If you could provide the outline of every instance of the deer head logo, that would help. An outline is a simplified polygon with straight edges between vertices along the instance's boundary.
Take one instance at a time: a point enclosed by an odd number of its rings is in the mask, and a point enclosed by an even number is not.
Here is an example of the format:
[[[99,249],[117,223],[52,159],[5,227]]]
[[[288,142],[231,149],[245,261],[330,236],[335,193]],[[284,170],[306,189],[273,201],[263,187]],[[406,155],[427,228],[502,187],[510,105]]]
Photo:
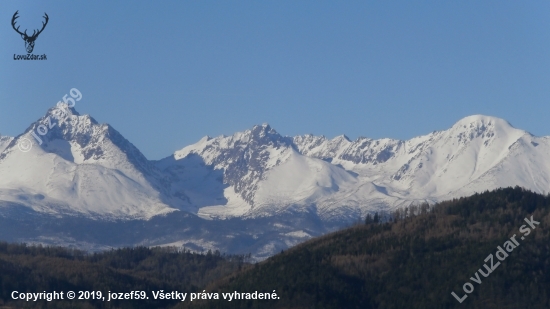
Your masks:
[[[42,29],[38,30],[33,30],[33,33],[30,37],[27,33],[27,29],[23,32],[19,32],[19,25],[16,29],[16,19],[19,18],[18,13],[18,11],[16,11],[12,18],[12,19],[11,23],[14,30],[21,35],[21,36],[25,42],[25,47],[27,51],[27,53],[31,54],[34,48],[35,41],[40,33],[43,31],[47,24],[49,19],[48,15],[45,12],[45,16],[42,16],[45,18],[45,22],[43,22],[43,24]]]

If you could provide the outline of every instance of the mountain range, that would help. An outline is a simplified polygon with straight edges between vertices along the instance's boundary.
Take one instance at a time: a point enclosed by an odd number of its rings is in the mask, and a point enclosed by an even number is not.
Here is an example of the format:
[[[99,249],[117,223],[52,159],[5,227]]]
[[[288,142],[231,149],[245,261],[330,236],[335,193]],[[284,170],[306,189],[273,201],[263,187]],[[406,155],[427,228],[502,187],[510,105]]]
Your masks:
[[[56,106],[16,137],[0,136],[0,238],[13,241],[71,245],[91,250],[126,245],[175,245],[197,250],[216,249],[230,253],[251,253],[260,260],[290,246],[354,222],[373,212],[388,212],[397,208],[425,202],[433,203],[501,187],[520,186],[539,193],[547,193],[550,186],[549,137],[538,137],[510,125],[507,121],[495,117],[476,115],[461,119],[448,130],[437,131],[407,140],[358,138],[353,141],[343,135],[331,139],[315,135],[282,136],[266,123],[229,136],[206,137],[158,161],[148,160],[134,145],[108,124],[101,124],[88,115],[81,115],[73,108],[64,107],[66,118],[56,117]],[[25,139],[34,145],[24,153],[19,146]],[[47,129],[39,144],[32,134]]]

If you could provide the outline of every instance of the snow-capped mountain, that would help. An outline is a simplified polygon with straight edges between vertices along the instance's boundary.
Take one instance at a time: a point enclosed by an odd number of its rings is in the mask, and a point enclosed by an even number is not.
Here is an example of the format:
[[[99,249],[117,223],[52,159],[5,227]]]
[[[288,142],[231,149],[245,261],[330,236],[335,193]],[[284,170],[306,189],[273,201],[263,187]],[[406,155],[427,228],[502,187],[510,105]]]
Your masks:
[[[1,136],[0,134],[0,152],[1,154],[4,150],[9,144],[13,139],[12,137],[5,136]]]
[[[159,183],[163,176],[136,148],[109,125],[98,123],[88,115],[81,116],[73,109],[66,109],[67,117],[56,121],[53,107],[47,114],[28,128],[25,133],[9,141],[0,155],[0,201],[11,202],[29,207],[38,212],[57,214],[74,214],[111,219],[128,218],[146,218],[176,210],[164,203],[170,198],[163,195],[162,187]],[[41,126],[48,128],[47,134],[39,137],[42,143],[40,146],[31,133]],[[28,152],[22,152],[17,145],[25,139],[35,144]]]
[[[318,137],[313,143],[313,138],[309,136],[294,138],[295,144],[308,155],[328,160],[358,174],[360,178],[393,191],[390,195],[409,200],[425,199],[430,200],[438,200],[467,195],[494,188],[518,185],[539,192],[547,192],[549,188],[548,176],[550,172],[550,167],[548,163],[549,145],[549,137],[536,137],[525,131],[514,128],[504,120],[494,117],[475,115],[460,120],[449,129],[444,131],[438,131],[406,141],[386,139],[376,140],[361,137],[352,143],[341,137],[330,140]]]
[[[164,170],[175,170],[175,166],[180,166],[197,157],[208,167],[215,171],[224,171],[218,177],[226,185],[223,191],[219,191],[220,198],[224,203],[215,203],[198,209],[198,214],[204,217],[219,217],[224,218],[236,216],[252,217],[277,214],[291,207],[303,205],[308,207],[315,202],[317,197],[326,196],[338,191],[339,187],[346,183],[356,183],[355,177],[343,169],[322,160],[302,155],[296,148],[291,138],[281,136],[268,125],[264,124],[228,137],[222,136],[215,138],[205,137],[196,144],[184,148],[168,158],[160,161],[157,165]],[[186,179],[184,173],[178,179]]]
[[[5,231],[12,239],[59,243],[146,244],[175,244],[200,249],[219,248],[229,252],[252,251],[258,257],[264,257],[311,237],[364,217],[368,212],[383,211],[425,201],[434,202],[501,187],[518,185],[541,193],[548,192],[550,186],[549,137],[536,137],[498,118],[478,115],[462,118],[448,130],[434,132],[407,140],[359,138],[353,141],[343,135],[330,139],[323,136],[304,135],[292,137],[282,136],[266,124],[229,136],[205,137],[195,144],[187,146],[162,160],[150,162],[141,152],[109,125],[97,123],[91,116],[80,115],[73,109],[66,109],[67,117],[51,123],[55,115],[53,109],[16,138],[0,137],[0,220],[5,217],[11,228]],[[58,226],[42,226],[29,235],[17,222],[22,219],[28,227],[28,217],[43,219],[41,215],[83,220],[99,232],[83,235],[71,230],[69,220]],[[102,240],[102,232],[110,229],[121,235],[117,240]],[[42,144],[38,145],[33,136],[40,126],[49,128],[47,134],[41,135]],[[19,145],[24,139],[31,140],[35,145],[27,152],[21,151]],[[119,222],[106,229],[103,222]]]
[[[464,118],[447,130],[435,132],[405,141],[389,139],[375,140],[363,137],[351,141],[343,135],[330,139],[320,136],[304,135],[291,138],[281,136],[266,124],[232,136],[206,137],[197,143],[179,150],[170,158],[173,162],[184,161],[190,156],[198,156],[206,165],[223,172],[226,185],[223,197],[227,198],[227,203],[200,208],[198,214],[202,216],[215,217],[243,216],[248,217],[271,215],[289,210],[301,212],[313,209],[324,220],[354,219],[376,209],[389,209],[423,201],[433,202],[501,187],[519,185],[538,192],[548,192],[550,167],[546,160],[550,145],[547,137],[536,137],[522,130],[514,128],[506,121],[495,117],[477,115]]]

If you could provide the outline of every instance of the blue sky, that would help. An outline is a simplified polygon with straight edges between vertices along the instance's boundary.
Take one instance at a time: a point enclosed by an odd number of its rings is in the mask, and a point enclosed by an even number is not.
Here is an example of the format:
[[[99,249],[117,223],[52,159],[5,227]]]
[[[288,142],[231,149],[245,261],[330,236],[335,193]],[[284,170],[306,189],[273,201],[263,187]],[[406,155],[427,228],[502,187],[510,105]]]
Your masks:
[[[111,124],[151,159],[159,159],[205,136],[227,135],[267,122],[284,136],[310,133],[332,137],[343,133],[353,139],[359,136],[406,139],[449,127],[460,118],[474,114],[498,116],[536,135],[550,135],[550,1],[149,1],[2,1],[0,9],[0,134],[14,136],[20,134],[74,87],[78,88],[84,97],[75,107],[82,114],[91,114],[98,122]],[[43,12],[50,16],[49,24],[36,41],[34,54],[47,54],[48,61],[14,61],[13,54],[25,54],[24,41],[11,27],[10,20],[17,9],[19,13],[18,25],[29,30],[41,27]]]

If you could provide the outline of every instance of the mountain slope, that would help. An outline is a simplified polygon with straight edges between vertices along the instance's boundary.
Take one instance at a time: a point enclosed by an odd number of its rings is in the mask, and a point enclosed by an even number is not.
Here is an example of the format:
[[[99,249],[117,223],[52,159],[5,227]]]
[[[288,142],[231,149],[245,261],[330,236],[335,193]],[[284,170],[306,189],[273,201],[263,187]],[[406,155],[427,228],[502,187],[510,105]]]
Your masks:
[[[518,188],[506,188],[436,205],[430,212],[389,223],[356,226],[311,240],[210,285],[205,290],[228,294],[237,291],[276,291],[279,301],[253,300],[195,302],[179,307],[192,308],[422,308],[426,309],[455,308],[548,308],[550,304],[548,289],[550,282],[548,261],[550,234],[550,197],[540,195]],[[519,245],[513,248],[505,244],[515,234]],[[467,295],[462,288],[465,283],[471,283],[474,291]],[[531,230],[524,218],[541,223]],[[460,297],[467,296],[461,304],[451,295],[452,291]],[[508,257],[497,253],[499,246],[506,249]],[[496,268],[488,273],[484,266]],[[493,263],[486,258],[492,253]],[[476,272],[481,282],[476,283]],[[479,275],[482,270],[487,276]]]
[[[26,205],[38,211],[54,213],[72,213],[119,218],[146,218],[180,209],[208,218],[253,217],[290,213],[313,212],[325,221],[350,221],[374,211],[385,211],[423,201],[434,202],[501,187],[518,185],[542,193],[550,187],[550,164],[546,162],[546,155],[550,149],[550,138],[536,137],[498,118],[478,115],[463,118],[448,130],[435,132],[405,141],[386,139],[377,140],[361,137],[352,142],[344,135],[331,139],[309,135],[285,137],[266,124],[230,136],[206,137],[162,160],[151,162],[109,125],[100,125],[91,117],[78,115],[74,109],[68,109],[68,118],[61,121],[46,134],[42,145],[33,147],[28,153],[21,153],[16,145],[24,137],[32,140],[30,133],[53,116],[53,109],[29,128],[25,134],[14,139],[2,138],[4,150],[0,155],[0,172],[10,177],[0,177],[0,200]]]
[[[298,136],[291,138],[281,136],[267,125],[257,126],[250,130],[228,137],[204,138],[199,142],[176,152],[171,160],[178,161],[191,154],[199,156],[205,164],[220,172],[226,185],[223,195],[229,202],[202,208],[197,212],[205,217],[258,216],[279,213],[289,210],[303,212],[313,208],[323,220],[352,220],[375,210],[389,210],[425,201],[434,202],[502,187],[518,185],[542,193],[550,187],[550,165],[545,158],[550,148],[549,138],[533,136],[525,131],[514,128],[506,121],[495,117],[475,115],[460,120],[448,130],[435,132],[405,141],[386,139],[375,140],[361,137],[352,142],[344,135],[331,139],[309,135]]]
[[[184,291],[188,293],[216,278],[229,274],[243,265],[247,258],[243,256],[222,256],[218,254],[195,254],[188,252],[181,252],[174,248],[150,248],[141,247],[117,249],[91,255],[77,250],[58,247],[42,247],[11,244],[0,242],[0,308],[73,308],[173,308],[180,300],[155,300],[151,291]],[[35,301],[26,301],[12,298],[12,291],[65,291],[96,291],[93,296],[72,300],[66,297],[49,302],[42,298]],[[138,293],[147,293],[145,297],[128,299],[116,300],[107,293],[109,291],[141,291]],[[104,296],[105,300],[97,300]]]
[[[9,144],[14,139],[11,137],[5,136],[1,136],[0,134],[0,152],[1,154],[4,150]]]
[[[73,109],[66,109],[67,117],[58,121],[54,126],[50,126],[54,118],[54,109],[50,109],[47,114],[27,129],[26,133],[13,139],[0,155],[0,200],[26,206],[40,212],[59,214],[84,215],[93,217],[116,218],[147,218],[175,210],[166,204],[160,184],[161,174],[137,149],[109,125],[101,125],[87,115],[81,116]],[[38,145],[31,133],[40,125],[51,127],[47,134],[41,137],[43,145]],[[22,152],[16,144],[26,138],[36,144],[27,152]]]
[[[295,148],[291,139],[280,135],[268,125],[265,124],[228,137],[222,136],[215,138],[205,137],[196,144],[183,148],[172,156],[158,162],[157,166],[163,170],[178,170],[182,173],[176,179],[184,179],[185,168],[180,168],[187,165],[187,161],[198,160],[213,170],[219,172],[218,178],[227,186],[217,192],[218,199],[224,202],[216,205],[206,205],[198,211],[199,215],[212,218],[238,216],[253,217],[271,215],[283,212],[292,205],[305,203],[309,206],[321,197],[325,197],[339,190],[340,186],[355,182],[355,177],[342,169],[324,161],[302,155]],[[210,181],[211,187],[219,186]]]

